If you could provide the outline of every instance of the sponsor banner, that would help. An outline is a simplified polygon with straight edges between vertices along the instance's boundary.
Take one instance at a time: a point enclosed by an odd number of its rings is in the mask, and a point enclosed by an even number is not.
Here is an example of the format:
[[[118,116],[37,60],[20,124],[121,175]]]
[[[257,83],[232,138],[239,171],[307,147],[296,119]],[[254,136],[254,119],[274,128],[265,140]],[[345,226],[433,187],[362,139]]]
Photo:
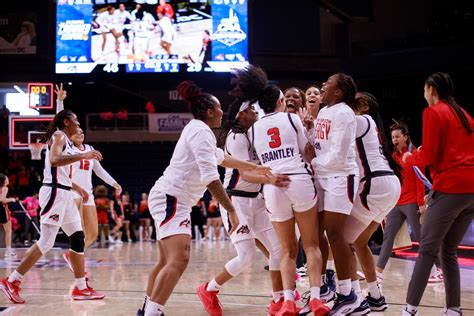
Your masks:
[[[36,54],[37,50],[37,37],[36,33],[37,21],[37,14],[34,12],[0,12],[0,55],[19,55]]]
[[[180,133],[193,117],[191,113],[152,113],[148,115],[149,123],[149,133]]]

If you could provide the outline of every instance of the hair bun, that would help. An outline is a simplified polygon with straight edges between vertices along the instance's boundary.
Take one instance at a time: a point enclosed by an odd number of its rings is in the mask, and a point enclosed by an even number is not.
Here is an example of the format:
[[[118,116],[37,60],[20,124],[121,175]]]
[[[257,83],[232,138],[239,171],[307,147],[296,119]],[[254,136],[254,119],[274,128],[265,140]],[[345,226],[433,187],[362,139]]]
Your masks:
[[[197,86],[193,81],[184,81],[179,84],[177,88],[177,91],[180,96],[189,103],[190,101],[202,94],[202,89]]]

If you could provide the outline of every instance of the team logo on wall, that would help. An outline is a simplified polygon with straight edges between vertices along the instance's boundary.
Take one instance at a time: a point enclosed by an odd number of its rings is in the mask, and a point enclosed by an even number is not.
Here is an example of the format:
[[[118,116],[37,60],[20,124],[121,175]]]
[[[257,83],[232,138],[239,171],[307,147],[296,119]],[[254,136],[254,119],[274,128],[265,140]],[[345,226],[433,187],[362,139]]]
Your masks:
[[[239,21],[239,19],[237,15],[231,7],[229,10],[229,18],[223,18],[219,24],[216,31],[213,35],[213,39],[218,41],[229,47],[230,47],[246,39],[247,35],[241,28]]]

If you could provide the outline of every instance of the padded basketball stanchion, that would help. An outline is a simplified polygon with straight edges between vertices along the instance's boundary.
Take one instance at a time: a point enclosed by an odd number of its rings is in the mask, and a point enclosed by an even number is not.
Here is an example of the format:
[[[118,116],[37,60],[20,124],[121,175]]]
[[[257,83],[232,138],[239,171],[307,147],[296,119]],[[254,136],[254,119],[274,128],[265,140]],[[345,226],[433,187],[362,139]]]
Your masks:
[[[27,210],[26,210],[21,202],[22,201],[17,201],[17,202],[21,207],[25,214],[27,216],[31,223],[34,227],[38,234],[40,234],[40,230],[32,219],[30,215],[28,214]]]

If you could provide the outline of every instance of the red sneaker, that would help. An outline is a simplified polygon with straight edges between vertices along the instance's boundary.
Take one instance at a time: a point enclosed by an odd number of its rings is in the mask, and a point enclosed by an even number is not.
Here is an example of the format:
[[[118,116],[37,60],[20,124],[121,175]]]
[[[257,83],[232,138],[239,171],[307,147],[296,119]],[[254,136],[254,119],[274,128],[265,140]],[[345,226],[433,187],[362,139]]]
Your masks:
[[[204,308],[210,315],[215,316],[222,316],[222,308],[218,298],[217,295],[219,291],[206,291],[208,284],[206,281],[205,283],[203,283],[197,287],[196,292]]]
[[[105,295],[99,292],[95,291],[92,287],[88,286],[86,289],[80,290],[75,286],[72,292],[72,293],[71,297],[75,300],[98,300],[102,299],[106,296]]]
[[[16,280],[12,283],[8,282],[8,277],[4,277],[0,282],[0,289],[7,297],[10,301],[16,304],[24,304],[25,300],[20,296],[20,281]]]
[[[69,269],[73,272],[74,272],[73,268],[71,264],[70,258],[70,254],[69,251],[65,251],[63,254],[63,258],[66,262],[68,265]]]
[[[280,309],[275,315],[278,316],[294,316],[298,315],[298,310],[294,301],[284,301],[281,308]]]
[[[267,308],[268,314],[272,316],[276,315],[276,314],[281,308],[283,304],[284,299],[281,297],[278,302],[274,303],[276,302],[272,299],[271,304],[269,304]]]
[[[314,298],[315,299],[311,299],[309,304],[311,310],[315,316],[325,316],[329,314],[330,310],[330,308],[325,305],[324,304],[321,300]]]

